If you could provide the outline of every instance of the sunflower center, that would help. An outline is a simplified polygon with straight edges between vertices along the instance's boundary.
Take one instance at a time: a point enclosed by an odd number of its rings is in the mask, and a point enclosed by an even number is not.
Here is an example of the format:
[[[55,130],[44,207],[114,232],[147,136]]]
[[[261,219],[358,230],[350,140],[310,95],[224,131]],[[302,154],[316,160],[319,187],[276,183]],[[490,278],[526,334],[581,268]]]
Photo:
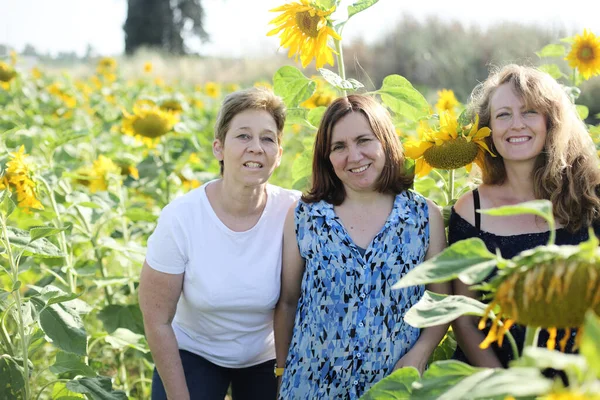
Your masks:
[[[579,57],[581,60],[588,61],[593,59],[594,57],[594,52],[592,48],[588,47],[583,47],[580,51],[579,53]]]
[[[464,137],[459,137],[459,138],[445,142],[441,145],[435,145],[431,147],[424,152],[425,161],[434,168],[450,170],[459,168],[472,163],[475,159],[479,150],[477,144],[473,142],[468,142]]]
[[[145,116],[137,118],[132,124],[133,128],[137,134],[146,137],[150,138],[154,138],[159,137],[165,134],[171,130],[171,126],[167,120],[159,115],[155,114],[149,114]]]
[[[304,33],[310,37],[315,38],[318,36],[318,26],[321,18],[316,14],[312,16],[309,11],[297,12],[295,17],[296,23],[299,29]]]
[[[0,81],[4,82],[8,82],[13,79],[16,75],[16,72],[10,67],[2,65],[0,65]]]

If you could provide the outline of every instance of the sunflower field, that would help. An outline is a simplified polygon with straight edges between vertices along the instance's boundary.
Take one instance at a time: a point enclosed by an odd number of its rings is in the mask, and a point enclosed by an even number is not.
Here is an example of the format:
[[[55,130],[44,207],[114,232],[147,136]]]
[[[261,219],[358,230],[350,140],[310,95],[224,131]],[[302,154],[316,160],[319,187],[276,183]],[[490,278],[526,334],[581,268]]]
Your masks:
[[[213,125],[223,97],[241,86],[208,81],[195,86],[166,82],[154,75],[152,63],[146,63],[135,79],[124,79],[118,60],[108,57],[98,59],[94,72],[84,77],[47,74],[42,67],[21,69],[17,53],[0,62],[0,326],[0,399],[149,399],[153,364],[146,340],[137,297],[137,287],[147,239],[154,228],[160,210],[174,198],[219,176],[219,165],[212,153]],[[552,245],[514,260],[499,260],[474,240],[451,247],[397,284],[401,286],[426,282],[427,276],[445,280],[468,274],[474,284],[491,265],[506,264],[504,278],[488,290],[495,297],[490,306],[455,296],[445,297],[430,293],[406,316],[414,326],[426,327],[467,314],[493,319],[495,328],[486,341],[500,341],[512,322],[552,329],[564,323],[556,319],[512,321],[501,314],[516,314],[505,294],[519,285],[523,297],[536,297],[522,283],[534,278],[562,294],[556,298],[575,307],[567,326],[584,326],[579,355],[568,355],[545,349],[528,348],[511,369],[501,371],[476,368],[449,359],[455,346],[451,331],[438,347],[423,378],[413,368],[403,368],[377,384],[363,398],[368,399],[496,398],[501,399],[600,399],[600,320],[593,315],[600,313],[600,255],[595,241],[560,250]],[[433,105],[402,75],[388,75],[377,90],[367,91],[360,81],[346,78],[342,42],[346,21],[375,4],[378,0],[357,0],[342,9],[339,0],[294,0],[277,7],[267,35],[276,35],[298,65],[281,67],[270,81],[255,84],[272,87],[288,106],[283,160],[270,182],[303,191],[308,185],[315,132],[327,105],[337,97],[354,91],[375,96],[389,109],[408,156],[406,166],[417,174],[414,189],[443,207],[445,216],[456,199],[478,183],[477,166],[488,149],[483,140],[491,131],[478,127],[478,117],[468,120],[452,90],[441,90]],[[585,29],[581,34],[545,46],[536,53],[544,62],[540,68],[561,82],[576,105],[582,83],[600,74],[600,37]],[[589,290],[571,290],[556,283],[561,276],[545,275],[544,266],[559,260],[570,267],[563,271]],[[574,383],[567,389],[542,377],[540,370],[557,365],[566,370]],[[514,209],[499,209],[498,213],[532,212],[553,223],[549,203],[537,202]],[[589,125],[589,131],[600,150],[600,126]],[[320,76],[306,76],[303,69],[314,62]],[[462,267],[450,273],[443,267],[462,259]],[[582,120],[588,118],[588,108],[577,105]]]

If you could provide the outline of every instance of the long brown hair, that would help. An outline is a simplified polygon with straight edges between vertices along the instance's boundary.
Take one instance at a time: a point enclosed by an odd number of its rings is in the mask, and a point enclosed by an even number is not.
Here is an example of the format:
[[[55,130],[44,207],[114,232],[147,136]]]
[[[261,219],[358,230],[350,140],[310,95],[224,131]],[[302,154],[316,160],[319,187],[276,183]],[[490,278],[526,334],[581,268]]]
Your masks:
[[[346,192],[343,184],[337,176],[329,159],[333,128],[343,117],[353,112],[361,113],[367,120],[372,131],[382,145],[385,156],[385,164],[381,174],[375,183],[375,190],[382,193],[398,194],[411,186],[415,176],[407,174],[404,168],[404,153],[399,139],[396,134],[391,118],[387,110],[373,98],[366,95],[353,94],[345,97],[340,97],[330,104],[322,118],[315,140],[312,171],[312,187],[301,199],[308,203],[324,200],[334,205],[339,205],[345,200]]]
[[[471,112],[480,114],[480,127],[490,127],[491,113],[491,99],[497,87],[509,82],[527,106],[536,110],[546,117],[547,132],[546,141],[543,149],[534,162],[533,176],[534,194],[539,199],[551,200],[556,220],[572,232],[600,221],[600,172],[598,155],[585,125],[578,116],[574,105],[561,85],[549,75],[532,67],[511,64],[493,72],[488,78],[474,89],[469,107]],[[502,157],[492,157],[486,151],[482,176],[484,184],[497,185],[503,184],[507,178],[506,171]],[[486,140],[489,147],[494,146],[490,135]]]

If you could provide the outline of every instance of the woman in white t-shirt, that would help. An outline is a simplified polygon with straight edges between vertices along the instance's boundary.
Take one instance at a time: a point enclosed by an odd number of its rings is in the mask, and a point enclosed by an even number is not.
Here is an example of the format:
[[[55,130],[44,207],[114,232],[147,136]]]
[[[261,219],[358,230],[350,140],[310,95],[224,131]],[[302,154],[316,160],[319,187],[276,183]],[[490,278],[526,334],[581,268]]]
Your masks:
[[[282,231],[286,213],[292,203],[299,198],[300,192],[283,189],[266,183],[281,160],[282,148],[280,143],[285,119],[285,107],[281,99],[266,89],[252,88],[226,96],[216,121],[213,153],[220,162],[222,178],[207,183],[170,203],[162,210],[156,229],[149,239],[147,253],[140,280],[139,295],[147,339],[156,365],[153,380],[152,399],[223,399],[231,383],[234,399],[274,399],[276,395],[276,381],[273,374],[274,363],[273,312],[280,290]]]

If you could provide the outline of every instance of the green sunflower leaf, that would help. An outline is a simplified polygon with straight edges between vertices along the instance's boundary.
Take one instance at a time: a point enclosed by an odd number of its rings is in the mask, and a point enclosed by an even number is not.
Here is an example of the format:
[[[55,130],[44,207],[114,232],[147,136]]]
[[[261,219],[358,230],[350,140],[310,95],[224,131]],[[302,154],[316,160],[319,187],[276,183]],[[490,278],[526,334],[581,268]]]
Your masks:
[[[348,19],[357,14],[363,11],[372,6],[378,2],[378,0],[357,0],[359,1],[355,1],[352,5],[348,6]]]
[[[544,47],[539,51],[534,53],[539,56],[538,57],[542,58],[549,57],[561,57],[561,58],[565,56],[566,52],[565,46],[558,44],[549,44]]]
[[[410,399],[421,400],[427,400],[436,399],[465,378],[481,371],[487,371],[480,368],[473,367],[465,363],[453,360],[446,360],[433,363],[430,368],[425,371],[421,380],[413,384],[413,391]]]
[[[364,400],[379,400],[383,399],[396,400],[407,400],[411,398],[412,388],[412,384],[420,379],[420,375],[417,369],[413,367],[405,367],[395,371],[377,383],[366,393],[359,399]]]
[[[412,85],[407,79],[399,75],[389,75],[384,80],[381,88],[376,93],[380,94],[383,103],[391,109],[394,113],[407,119],[415,121],[425,117],[429,114],[429,110],[430,106],[424,96],[416,89]]]
[[[583,105],[576,105],[576,110],[581,120],[584,121],[589,115],[589,109],[587,106]]]
[[[584,326],[584,331],[581,346],[581,353],[585,358],[591,369],[595,371],[597,377],[600,378],[600,320],[593,312],[589,311],[586,315]]]
[[[477,283],[486,278],[494,268],[497,262],[496,256],[489,252],[484,242],[478,238],[470,238],[453,244],[435,257],[428,260],[419,265],[410,271],[397,282],[393,287],[395,289],[417,285],[447,281],[460,278],[464,283],[469,284]]]
[[[465,296],[457,295],[441,295],[427,290],[424,295],[415,306],[409,309],[404,318],[405,322],[414,327],[423,328],[449,323],[461,316],[466,315],[484,316],[487,305],[477,300]]]
[[[552,212],[552,203],[548,200],[534,200],[515,205],[505,206],[490,209],[478,210],[477,211],[483,214],[494,216],[510,216],[526,214],[533,214],[543,218],[552,226],[554,223],[554,218]]]
[[[292,66],[283,66],[275,74],[273,79],[274,85],[274,92],[283,98],[284,102],[288,108],[298,107],[300,104],[312,96],[316,89],[316,83],[302,74],[300,70]]]
[[[564,77],[563,73],[560,69],[558,65],[554,64],[544,64],[538,67],[539,70],[547,73],[555,79],[558,79]]]

